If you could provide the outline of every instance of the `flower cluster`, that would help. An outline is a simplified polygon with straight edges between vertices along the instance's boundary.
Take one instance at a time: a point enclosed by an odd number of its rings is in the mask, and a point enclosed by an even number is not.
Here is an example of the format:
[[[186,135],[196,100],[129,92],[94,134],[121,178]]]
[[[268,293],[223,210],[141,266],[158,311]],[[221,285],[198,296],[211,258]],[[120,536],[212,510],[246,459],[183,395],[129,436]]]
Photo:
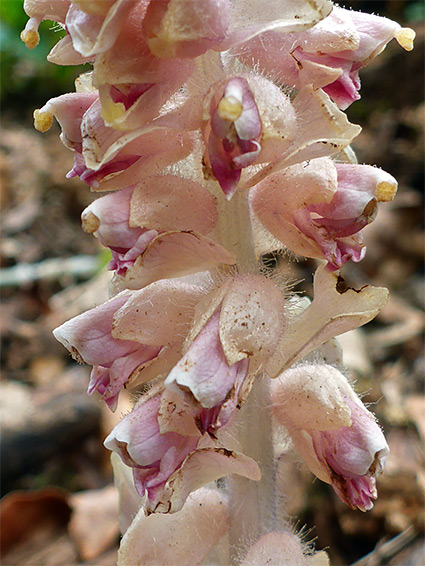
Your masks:
[[[91,64],[93,69],[76,80],[76,92],[53,98],[34,113],[35,127],[44,133],[56,118],[62,130],[61,140],[74,154],[74,165],[67,177],[78,177],[94,191],[110,193],[94,200],[82,214],[82,227],[111,251],[111,299],[56,328],[55,336],[78,361],[93,365],[88,392],[96,392],[114,411],[123,387],[139,394],[134,407],[108,435],[104,445],[114,453],[113,463],[122,498],[121,520],[125,534],[120,551],[120,564],[201,564],[220,538],[232,529],[231,493],[205,485],[232,473],[258,482],[264,470],[237,433],[245,425],[240,413],[254,387],[270,389],[274,421],[285,427],[311,470],[353,508],[370,509],[376,496],[375,478],[382,470],[388,447],[378,426],[338,368],[323,364],[307,365],[300,360],[333,337],[372,320],[386,302],[386,289],[368,287],[339,293],[339,271],[348,260],[360,261],[366,253],[361,232],[376,216],[378,202],[392,201],[398,186],[392,175],[369,165],[358,165],[349,145],[361,130],[342,111],[359,97],[359,71],[394,38],[410,51],[414,32],[384,18],[334,8],[331,1],[252,0],[24,0],[29,20],[21,36],[29,49],[38,44],[38,26],[43,19],[54,20],[66,31],[47,58],[58,65]],[[314,282],[314,299],[306,309],[297,308],[277,279],[261,269],[261,254],[287,249],[296,255],[320,260]],[[309,564],[297,537],[276,524],[266,532],[260,529],[231,542],[243,564],[260,564],[286,556],[280,563]],[[165,540],[169,533],[169,543],[152,550],[152,539]],[[229,556],[223,551],[215,563],[229,564]],[[191,524],[199,530],[195,543],[189,533]],[[259,411],[256,427],[263,427]]]

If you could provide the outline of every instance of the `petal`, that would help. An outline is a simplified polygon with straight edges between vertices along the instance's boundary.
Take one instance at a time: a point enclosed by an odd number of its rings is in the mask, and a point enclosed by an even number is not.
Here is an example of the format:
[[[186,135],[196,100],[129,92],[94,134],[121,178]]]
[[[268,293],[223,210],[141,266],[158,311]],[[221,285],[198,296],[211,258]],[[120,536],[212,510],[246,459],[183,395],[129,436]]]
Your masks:
[[[161,234],[154,239],[147,249],[136,261],[133,267],[128,270],[124,279],[128,288],[140,288],[156,280],[167,277],[177,277],[203,271],[222,264],[232,265],[236,262],[233,254],[215,242],[197,233],[189,232],[168,232]]]
[[[62,95],[56,98],[50,99],[41,109],[34,111],[34,124],[36,129],[43,132],[47,131],[52,125],[53,116],[55,116],[62,129],[62,140],[67,147],[81,147],[82,136],[80,128],[82,118],[85,113],[96,101],[98,97],[97,92],[86,92],[84,93],[73,93]]]
[[[164,279],[153,283],[141,290],[136,292],[123,307],[115,312],[112,332],[113,336],[122,340],[131,340],[143,344],[159,346],[183,341],[193,317],[197,300],[204,292],[203,287],[176,279]]]
[[[130,156],[138,156],[143,163],[142,169],[144,174],[148,175],[158,171],[158,167],[163,167],[180,159],[189,151],[194,142],[194,134],[176,131],[172,124],[169,129],[165,115],[162,119],[125,133],[111,127],[106,126],[101,114],[101,105],[99,99],[85,114],[81,126],[81,134],[83,138],[82,152],[87,168],[97,171],[110,162],[115,159],[122,161]],[[126,179],[126,184],[121,183],[118,187],[112,181],[112,186],[101,190],[114,190],[118,188],[123,188],[140,180],[140,170],[138,167],[137,171],[138,177],[133,175],[132,179]],[[145,170],[146,163],[152,168]]]
[[[99,239],[103,245],[118,248],[129,248],[135,243],[141,232],[141,228],[130,228],[129,224],[130,208],[130,202],[133,191],[132,186],[122,190],[95,200],[82,212],[82,227],[85,232],[90,233],[94,233]]]
[[[270,377],[276,377],[282,371],[331,338],[367,323],[374,318],[387,302],[388,296],[388,290],[382,287],[365,286],[358,290],[348,288],[342,292],[338,288],[343,279],[339,276],[326,270],[325,266],[321,265],[316,271],[314,279],[314,298],[312,304],[292,320],[288,322],[288,327],[281,345],[281,350],[275,354],[267,365],[266,370]]]
[[[99,306],[71,319],[53,331],[55,338],[65,346],[73,355],[89,364],[105,366],[112,363],[115,359],[123,356],[136,349],[138,345],[133,342],[113,338],[111,333],[114,313],[128,300],[129,296],[124,293]]]
[[[91,374],[88,392],[90,394],[97,390],[110,409],[114,412],[116,408],[119,394],[123,387],[125,387],[134,374],[139,372],[149,361],[156,359],[159,352],[159,348],[150,346],[143,346],[135,351],[115,360],[108,369],[100,366],[94,366]]]
[[[142,508],[122,539],[118,555],[118,566],[132,566],[136,563],[148,566],[185,566],[189,564],[195,566],[202,564],[207,555],[217,542],[225,533],[229,526],[227,503],[223,495],[219,491],[206,488],[201,488],[190,495],[182,509],[174,514],[152,514],[147,516]]]
[[[260,468],[254,460],[242,454],[221,448],[208,447],[208,448],[199,449],[189,455],[178,470],[169,479],[155,507],[147,510],[156,513],[174,513],[180,510],[188,496],[191,492],[206,484],[216,480],[223,476],[235,473],[252,480],[258,481],[261,477]]]
[[[229,366],[244,358],[252,357],[257,364],[266,361],[274,351],[280,339],[285,327],[284,299],[280,290],[271,280],[263,276],[249,275],[235,277],[223,299],[220,316],[220,338]]]
[[[165,482],[191,451],[196,447],[198,440],[192,437],[186,437],[176,433],[170,432],[164,434],[160,433],[157,415],[161,396],[157,395],[148,399],[142,398],[131,413],[127,414],[114,428],[104,442],[106,448],[119,454],[124,463],[134,468],[136,490],[142,495],[146,488],[145,481],[137,481],[137,473],[139,469],[142,475],[146,470],[150,477],[145,478],[147,483],[155,481],[159,483]]]
[[[224,401],[238,377],[239,371],[245,369],[245,376],[247,368],[239,368],[238,364],[229,365],[224,354],[219,335],[219,313],[216,313],[208,322],[191,345],[186,353],[177,365],[172,370],[165,381],[165,386],[176,392],[185,392],[188,388],[200,404],[206,408],[211,408]]]
[[[145,177],[142,182],[136,185],[131,202],[131,225],[144,227],[156,230],[166,231],[173,230],[195,230],[205,235],[212,230],[217,221],[216,200],[203,185],[177,176],[165,175],[163,176],[153,176]]]

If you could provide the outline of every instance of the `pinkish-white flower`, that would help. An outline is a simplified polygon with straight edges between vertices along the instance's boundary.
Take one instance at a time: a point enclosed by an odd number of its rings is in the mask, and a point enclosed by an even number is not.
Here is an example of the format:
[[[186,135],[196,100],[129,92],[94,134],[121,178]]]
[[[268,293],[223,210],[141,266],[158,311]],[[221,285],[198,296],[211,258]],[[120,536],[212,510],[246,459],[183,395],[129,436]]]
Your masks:
[[[123,387],[145,382],[156,376],[155,372],[161,373],[170,369],[178,359],[181,347],[193,316],[196,301],[203,292],[202,286],[179,280],[162,280],[140,291],[122,293],[100,306],[86,312],[63,324],[54,331],[54,335],[71,353],[79,361],[93,365],[88,392],[98,391],[110,408],[115,409],[119,393]]]
[[[197,127],[200,125],[206,148],[203,159],[204,173],[207,177],[216,178],[227,198],[231,198],[239,185],[247,182],[258,169],[250,166],[279,161],[297,137],[296,113],[288,97],[271,81],[263,77],[249,74],[220,80],[211,86],[204,98],[202,120]]]
[[[238,391],[247,375],[250,362],[245,358],[231,365],[227,362],[219,336],[219,325],[220,313],[216,312],[207,323],[193,342],[185,355],[173,369],[164,384],[173,390],[183,390],[189,389],[197,401],[204,407],[209,409],[221,404],[234,387]]]
[[[124,275],[134,263],[138,256],[145,251],[150,242],[158,235],[157,231],[139,227],[130,227],[129,223],[130,211],[130,202],[134,187],[129,187],[96,200],[82,212],[82,227],[85,232],[92,233],[97,237],[102,245],[109,247],[112,253],[112,258],[108,265],[108,269],[115,271],[119,275]]]
[[[163,488],[166,482],[174,471],[181,465],[186,456],[195,449],[199,441],[199,435],[192,436],[170,432],[161,433],[158,421],[158,411],[160,403],[160,394],[134,407],[132,412],[122,419],[105,441],[106,448],[117,451],[126,465],[132,468],[136,489],[141,497],[147,492],[148,498],[153,502],[156,498],[155,493]]]
[[[107,268],[116,271],[117,275],[125,275],[148,246],[159,234],[170,230],[187,229],[197,230],[201,233],[209,233],[216,223],[217,215],[215,199],[205,187],[191,180],[169,175],[155,176],[148,176],[135,185],[97,199],[82,212],[83,230],[96,236],[102,245],[110,248],[112,252],[112,259]]]
[[[133,477],[136,490],[141,497],[147,496],[146,511],[151,512],[175,512],[181,509],[189,493],[208,483],[230,473],[236,473],[257,481],[260,476],[257,464],[242,454],[227,449],[219,443],[217,427],[211,427],[215,434],[211,435],[209,428],[215,417],[207,419],[201,417],[199,408],[193,408],[178,395],[166,391],[154,393],[140,399],[131,413],[125,416],[105,440],[105,447],[119,454],[123,462],[133,470]]]
[[[328,365],[309,365],[305,364],[283,372],[280,377],[272,382],[272,397],[274,404],[274,413],[278,421],[286,427],[299,451],[313,473],[321,480],[331,484],[338,496],[351,507],[365,511],[373,508],[373,500],[377,498],[376,479],[382,472],[389,449],[382,432],[373,416],[364,406],[352,389],[344,376],[336,369]]]
[[[183,357],[167,376],[164,386],[185,396],[188,392],[204,409],[211,409],[216,413],[215,417],[221,426],[229,421],[235,411],[244,401],[252,385],[252,377],[261,365],[265,363],[274,351],[285,329],[284,300],[278,287],[266,277],[255,275],[241,275],[229,280],[202,300],[197,307],[192,330],[187,341],[189,345]]]
[[[231,79],[225,84],[222,97],[217,101],[217,96],[214,96],[211,102],[211,129],[208,141],[208,155],[212,171],[220,186],[227,196],[231,197],[235,190],[241,175],[241,169],[253,163],[259,155],[261,147],[258,141],[260,137],[262,128],[259,112],[246,78],[236,77]]]
[[[359,70],[383,50],[388,42],[395,38],[404,49],[411,50],[413,46],[414,32],[408,28],[401,28],[399,24],[383,17],[349,10],[334,6],[332,13],[310,29],[298,33],[282,34],[277,31],[269,31],[251,40],[242,47],[241,59],[248,65],[256,64],[281,83],[299,88],[310,83],[315,88],[322,88],[342,109],[346,109],[351,103],[360,98],[358,91],[360,87]]]
[[[391,175],[373,166],[335,163],[330,158],[320,158],[292,166],[268,177],[251,190],[251,203],[254,211],[264,226],[290,250],[300,255],[327,260],[329,269],[335,270],[351,259],[357,262],[363,258],[366,251],[360,233],[361,229],[375,218],[377,210],[377,203],[393,200],[397,187],[397,182]]]
[[[193,135],[189,132],[180,132],[164,127],[158,128],[151,126],[132,131],[126,134],[105,125],[101,112],[101,106],[98,92],[91,87],[83,85],[83,91],[64,95],[51,99],[41,108],[34,112],[34,123],[37,130],[44,132],[51,127],[54,115],[62,128],[61,139],[65,146],[74,151],[74,165],[66,178],[78,177],[95,190],[104,191],[115,190],[133,185],[143,177],[158,171],[162,168],[183,158],[192,150],[194,141]]]

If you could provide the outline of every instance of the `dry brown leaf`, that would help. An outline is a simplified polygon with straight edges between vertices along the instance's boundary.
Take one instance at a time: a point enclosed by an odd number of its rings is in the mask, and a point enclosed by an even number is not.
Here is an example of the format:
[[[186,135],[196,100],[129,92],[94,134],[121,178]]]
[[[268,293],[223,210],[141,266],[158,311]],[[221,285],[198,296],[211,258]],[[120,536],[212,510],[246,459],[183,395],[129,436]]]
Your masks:
[[[71,496],[70,503],[73,511],[69,525],[69,532],[71,537],[77,545],[81,556],[84,560],[93,560],[99,556],[115,544],[119,535],[118,516],[118,493],[115,487],[111,485],[99,490],[92,490],[78,493]]]

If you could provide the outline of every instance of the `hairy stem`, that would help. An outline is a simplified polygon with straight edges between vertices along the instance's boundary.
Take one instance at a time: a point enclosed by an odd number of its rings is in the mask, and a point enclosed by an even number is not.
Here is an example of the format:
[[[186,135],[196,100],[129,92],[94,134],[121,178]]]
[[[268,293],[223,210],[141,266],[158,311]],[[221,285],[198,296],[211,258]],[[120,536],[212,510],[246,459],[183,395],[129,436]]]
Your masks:
[[[254,459],[261,466],[262,478],[258,483],[236,475],[228,477],[230,524],[230,564],[238,564],[245,548],[252,543],[273,523],[274,508],[273,446],[270,413],[269,388],[268,377],[257,376],[249,396],[235,424],[235,432],[243,453]],[[258,273],[258,261],[255,252],[248,198],[248,191],[237,191],[230,201],[222,199],[219,226],[221,243],[236,255],[238,272]]]
[[[240,415],[237,425],[238,435],[238,440],[241,444],[242,452],[257,461],[261,469],[262,475],[261,480],[257,482],[235,475],[229,477],[228,482],[230,522],[230,548],[231,564],[236,566],[248,547],[262,534],[274,527],[275,517],[275,484],[273,460],[273,447],[269,395],[268,377],[258,376]]]
[[[225,248],[236,254],[237,265],[239,272],[247,272],[254,273],[257,269],[258,262],[255,251],[248,198],[248,191],[237,191],[229,201],[222,195],[219,199],[219,215],[218,228],[220,241]]]

